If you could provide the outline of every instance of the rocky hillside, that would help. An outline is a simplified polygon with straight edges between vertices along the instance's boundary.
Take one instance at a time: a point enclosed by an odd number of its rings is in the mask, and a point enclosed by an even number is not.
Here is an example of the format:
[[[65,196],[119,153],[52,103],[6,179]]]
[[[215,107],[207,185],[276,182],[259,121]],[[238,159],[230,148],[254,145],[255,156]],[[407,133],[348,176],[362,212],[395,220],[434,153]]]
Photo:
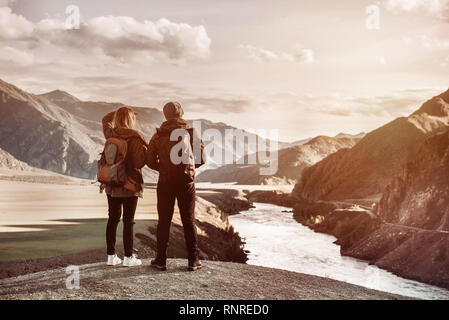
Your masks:
[[[251,165],[246,164],[244,165],[234,164],[226,165],[214,170],[208,170],[203,172],[197,177],[197,181],[202,182],[207,182],[224,183],[235,182],[246,185],[273,184],[294,184],[301,176],[303,170],[321,160],[327,156],[343,148],[351,148],[360,140],[359,136],[341,135],[338,137],[317,136],[304,144],[283,149],[278,151],[278,170],[276,174],[269,176],[260,175],[261,164]]]
[[[36,167],[56,172],[82,177],[91,177],[94,172],[94,165],[95,155],[98,151],[93,137],[86,133],[87,129],[80,123],[79,119],[45,99],[25,92],[10,84],[0,81],[0,147],[10,153],[18,159]]]
[[[31,167],[27,164],[15,158],[10,154],[4,150],[0,149],[0,167],[1,169],[5,169],[21,171],[27,171],[35,169]]]
[[[386,222],[433,230],[442,230],[449,231],[449,132],[445,132],[437,135],[426,141],[420,151],[407,163],[401,168],[392,181],[386,188],[379,205],[379,216]]]
[[[336,200],[362,198],[381,193],[402,164],[415,155],[425,140],[439,132],[445,131],[449,125],[449,90],[425,102],[421,108],[409,116],[399,118],[367,134],[360,142],[350,149],[342,149],[331,155],[304,171],[302,178],[295,187],[293,195],[299,198],[310,200]]]
[[[81,120],[81,121],[86,127],[86,129],[91,129],[96,134],[100,135],[101,143],[104,141],[101,124],[101,120],[104,115],[126,105],[119,103],[93,102],[91,101],[81,101],[75,97],[64,91],[57,90],[39,96],[50,101],[59,107]],[[164,117],[161,111],[155,108],[131,107],[138,112],[137,125],[137,129],[142,132],[145,137],[149,139],[155,131],[156,128],[164,121]]]
[[[394,300],[407,298],[396,295],[378,291],[330,279],[281,270],[235,263],[205,261],[202,269],[195,272],[187,272],[186,267],[186,260],[170,259],[168,263],[168,272],[160,272],[149,267],[150,261],[145,259],[142,266],[130,268],[116,267],[108,267],[101,263],[81,265],[79,269],[80,279],[78,290],[67,290],[66,285],[67,274],[65,268],[59,268],[12,278],[0,280],[0,299],[65,299],[136,299],[167,300],[171,299],[194,300],[232,300],[236,299],[257,300],[294,300],[303,299],[318,300],[325,299],[352,300],[356,299],[376,300],[383,299]]]

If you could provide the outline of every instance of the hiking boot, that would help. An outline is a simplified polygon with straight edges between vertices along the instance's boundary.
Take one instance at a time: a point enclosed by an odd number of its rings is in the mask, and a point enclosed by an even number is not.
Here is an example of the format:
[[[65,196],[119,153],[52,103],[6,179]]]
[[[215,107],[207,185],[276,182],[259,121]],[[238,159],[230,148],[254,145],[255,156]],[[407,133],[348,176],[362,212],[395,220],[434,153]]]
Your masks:
[[[126,257],[125,255],[124,259],[123,266],[129,267],[136,266],[140,266],[142,263],[143,262],[139,259],[136,258],[138,257],[134,254],[130,257]]]
[[[118,265],[122,263],[122,260],[115,254],[113,255],[108,255],[107,265],[109,266],[113,266]]]
[[[157,269],[161,271],[163,271],[167,270],[166,263],[166,259],[163,259],[159,257],[156,257],[156,259],[153,259],[150,266],[153,268]]]
[[[189,260],[188,266],[188,270],[191,271],[195,271],[202,268],[202,266],[198,258],[191,260]]]

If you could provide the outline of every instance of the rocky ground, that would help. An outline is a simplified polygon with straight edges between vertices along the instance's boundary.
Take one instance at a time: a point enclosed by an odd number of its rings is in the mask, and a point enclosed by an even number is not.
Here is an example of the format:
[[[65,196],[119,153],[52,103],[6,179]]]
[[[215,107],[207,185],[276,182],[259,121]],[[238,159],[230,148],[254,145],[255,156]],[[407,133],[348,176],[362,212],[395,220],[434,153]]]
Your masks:
[[[61,268],[0,280],[0,299],[160,299],[254,299],[258,300],[269,299],[295,300],[300,299],[406,299],[405,297],[377,291],[346,283],[319,277],[275,269],[266,268],[235,263],[205,261],[203,269],[195,272],[187,272],[186,267],[186,260],[174,259],[168,261],[168,272],[153,270],[149,265],[150,260],[144,260],[142,267],[126,268],[121,266],[109,267],[102,263],[89,264],[80,266],[79,270],[80,280],[79,284],[80,288],[71,290],[67,289],[66,282],[69,275],[64,268]]]
[[[267,203],[288,207],[293,207],[296,203],[296,199],[292,197],[290,193],[277,190],[272,190],[268,191],[264,190],[256,190],[246,194],[247,199],[252,202]]]
[[[408,228],[401,225],[383,224],[382,226],[347,248],[342,248],[342,254],[356,258],[369,261],[379,267],[388,270],[393,273],[402,277],[449,289],[448,254],[449,256],[449,233],[430,230],[424,230],[416,228]]]

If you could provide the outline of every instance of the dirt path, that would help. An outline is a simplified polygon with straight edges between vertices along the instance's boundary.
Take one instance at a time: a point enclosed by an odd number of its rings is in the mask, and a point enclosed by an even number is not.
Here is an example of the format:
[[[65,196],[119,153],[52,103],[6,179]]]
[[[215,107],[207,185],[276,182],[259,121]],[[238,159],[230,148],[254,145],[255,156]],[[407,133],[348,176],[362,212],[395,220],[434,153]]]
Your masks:
[[[186,267],[186,260],[173,259],[168,262],[169,271],[165,272],[157,271],[149,267],[149,260],[145,260],[142,266],[133,268],[117,267],[109,267],[101,263],[89,264],[80,266],[80,288],[76,290],[67,290],[66,285],[67,275],[64,268],[57,269],[0,280],[0,299],[290,299],[405,299],[403,297],[325,278],[286,271],[234,263],[203,261],[204,268],[196,272],[187,272]]]

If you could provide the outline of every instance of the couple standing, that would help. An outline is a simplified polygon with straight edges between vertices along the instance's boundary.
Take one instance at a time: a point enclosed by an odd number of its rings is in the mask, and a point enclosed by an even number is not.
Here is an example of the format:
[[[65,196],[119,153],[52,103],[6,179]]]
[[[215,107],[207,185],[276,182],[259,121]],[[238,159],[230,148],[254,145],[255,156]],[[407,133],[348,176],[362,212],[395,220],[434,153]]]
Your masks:
[[[107,151],[108,141],[124,141],[123,170],[127,183],[118,183],[114,181],[110,183],[103,183],[102,187],[106,189],[109,219],[107,223],[106,234],[108,265],[117,265],[123,263],[115,252],[116,232],[123,210],[123,238],[125,253],[123,266],[137,266],[143,264],[133,252],[133,235],[134,218],[139,197],[143,196],[143,179],[141,169],[146,165],[160,173],[157,188],[157,208],[158,214],[157,237],[157,254],[155,259],[151,261],[151,266],[160,270],[166,270],[167,249],[175,202],[177,198],[188,254],[188,268],[191,272],[202,267],[199,261],[199,254],[195,221],[195,169],[203,164],[203,153],[204,145],[195,132],[189,128],[187,123],[182,117],[184,113],[181,105],[177,102],[169,102],[164,106],[163,111],[166,120],[156,132],[148,144],[140,132],[135,129],[136,114],[131,108],[123,107],[106,115],[102,121],[104,134],[107,140],[103,157]],[[173,151],[175,146],[184,141],[190,142],[189,147],[191,152],[195,138],[201,147],[199,159],[190,155],[185,162],[173,161]],[[107,175],[113,175],[113,169],[118,167],[114,164],[107,169]],[[173,131],[177,132],[178,140],[173,139]],[[179,153],[186,151],[182,149]]]

